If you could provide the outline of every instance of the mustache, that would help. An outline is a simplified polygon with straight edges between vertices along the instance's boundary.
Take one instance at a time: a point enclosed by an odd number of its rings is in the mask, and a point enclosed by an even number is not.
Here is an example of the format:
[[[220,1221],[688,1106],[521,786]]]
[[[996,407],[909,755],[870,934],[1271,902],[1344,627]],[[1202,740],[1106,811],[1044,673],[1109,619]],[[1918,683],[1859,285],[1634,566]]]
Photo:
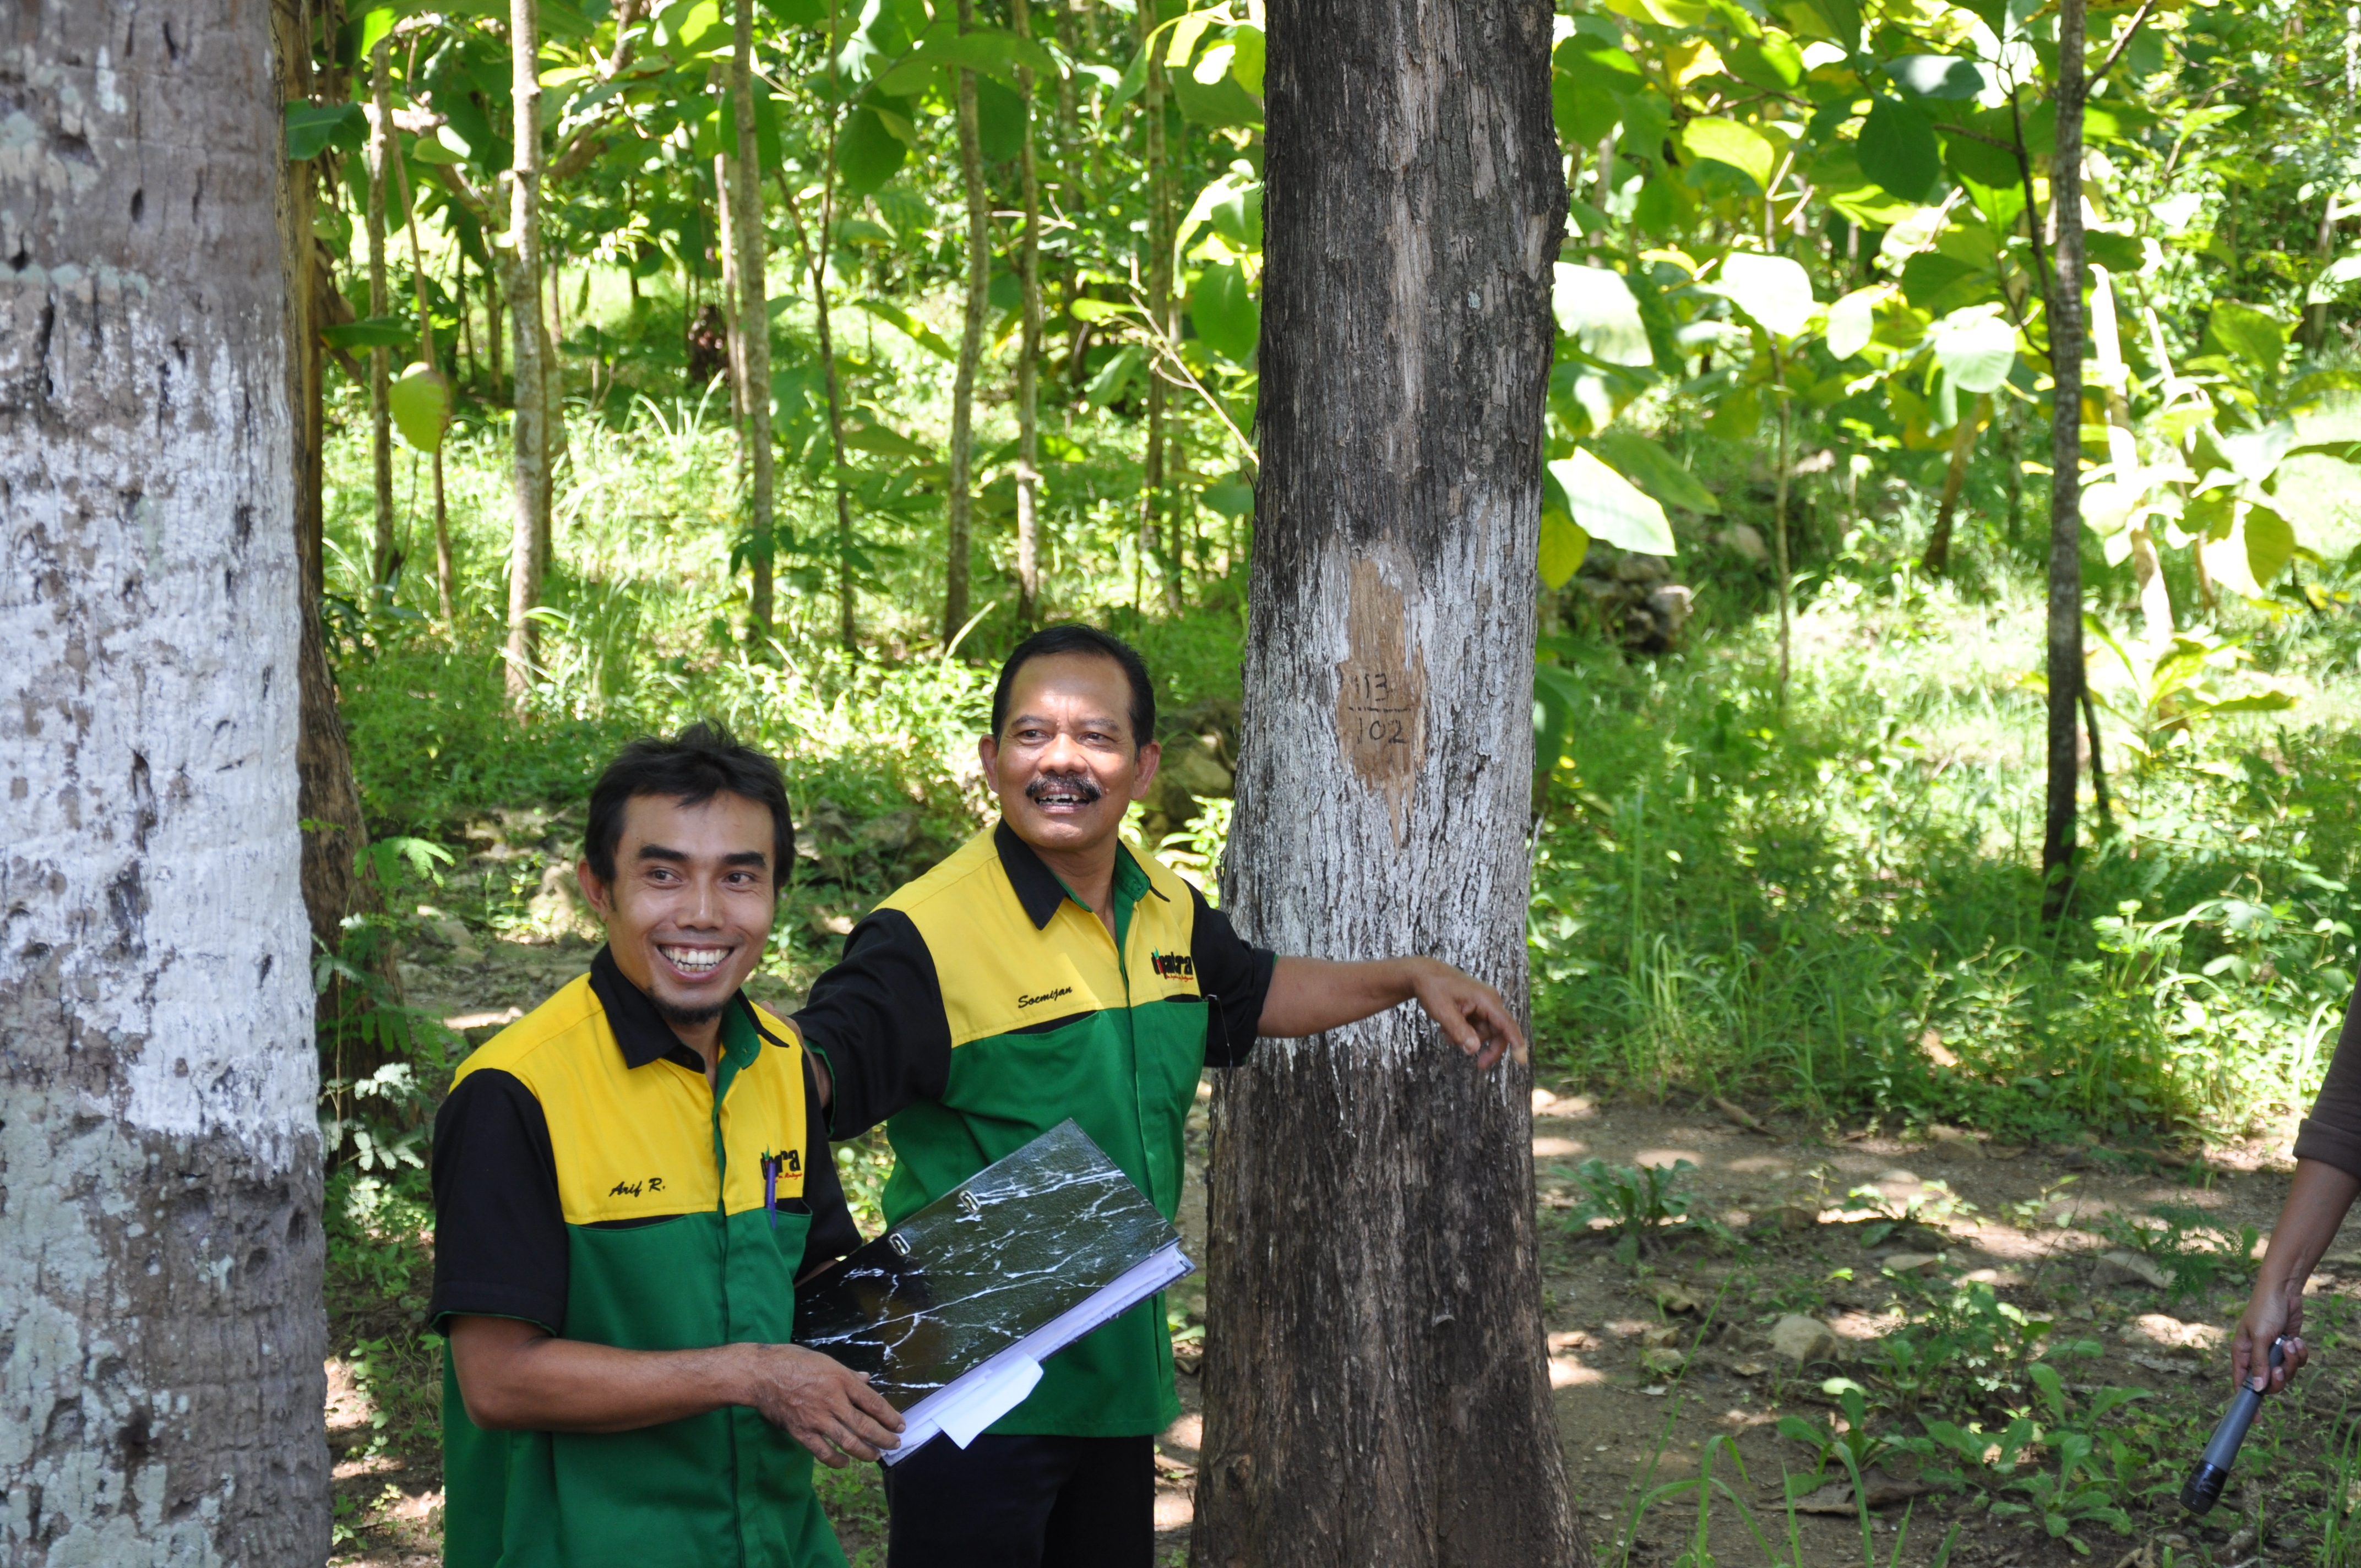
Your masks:
[[[1072,794],[1078,795],[1086,803],[1094,803],[1104,795],[1104,788],[1086,773],[1060,774],[1045,773],[1038,776],[1027,784],[1025,792],[1027,798],[1037,802],[1052,793]]]

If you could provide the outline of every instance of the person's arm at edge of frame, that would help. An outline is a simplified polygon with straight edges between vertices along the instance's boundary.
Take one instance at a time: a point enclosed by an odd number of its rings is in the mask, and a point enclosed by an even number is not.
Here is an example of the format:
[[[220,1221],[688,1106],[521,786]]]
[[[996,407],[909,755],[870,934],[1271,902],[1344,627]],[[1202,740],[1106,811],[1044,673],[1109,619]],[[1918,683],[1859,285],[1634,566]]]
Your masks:
[[[2235,1338],[2232,1355],[2235,1378],[2263,1392],[2276,1392],[2307,1363],[2310,1349],[2301,1338],[2303,1291],[2306,1280],[2334,1238],[2356,1196],[2361,1194],[2361,1178],[2321,1159],[2301,1158]],[[2287,1336],[2283,1365],[2275,1370],[2267,1370],[2267,1351],[2273,1339]]]
[[[2309,1348],[2301,1340],[2303,1286],[2333,1241],[2361,1185],[2361,991],[2356,992],[2311,1114],[2301,1122],[2293,1146],[2296,1171],[2232,1344],[2235,1379],[2267,1393],[2280,1388],[2308,1361]],[[2268,1370],[2268,1347],[2280,1335],[2288,1338],[2283,1365],[2275,1375]]]
[[[1526,1041],[1504,998],[1491,986],[1440,960],[1418,956],[1355,962],[1282,956],[1276,959],[1257,1031],[1268,1037],[1301,1037],[1344,1026],[1416,999],[1451,1041],[1486,1070],[1495,1066],[1505,1052],[1521,1065],[1530,1060]]]
[[[821,1462],[841,1468],[850,1459],[873,1460],[895,1444],[905,1420],[862,1376],[825,1355],[800,1346],[741,1343],[704,1349],[662,1352],[629,1350],[553,1336],[539,1324],[501,1317],[454,1315],[448,1340],[455,1373],[469,1419],[479,1428],[601,1433],[631,1431],[733,1406],[749,1406],[797,1439]]]

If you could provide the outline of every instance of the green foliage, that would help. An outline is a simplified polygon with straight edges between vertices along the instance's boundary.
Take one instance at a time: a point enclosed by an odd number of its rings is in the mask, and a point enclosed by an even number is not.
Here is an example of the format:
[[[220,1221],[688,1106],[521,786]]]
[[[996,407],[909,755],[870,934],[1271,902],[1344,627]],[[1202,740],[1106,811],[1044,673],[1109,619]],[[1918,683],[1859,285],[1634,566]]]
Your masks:
[[[1731,679],[1727,664],[1675,658],[1638,669],[1570,634],[1552,645],[1546,714],[1579,745],[1555,754],[1529,922],[1541,1049],[1585,1080],[1655,1094],[1665,1082],[1769,1095],[1816,1114],[1977,1124],[2018,1138],[2239,1125],[2307,1104],[2355,970],[2346,886],[2361,856],[2361,832],[2345,791],[2355,764],[2338,734],[2283,729],[2269,711],[2233,710],[2185,729],[2137,772],[2114,771],[2114,830],[2085,861],[2086,922],[2042,931],[2025,856],[2038,818],[2038,775],[2013,761],[2037,711],[2019,678],[2037,638],[2034,606],[2012,588],[1975,609],[1903,578],[1826,589],[1812,621],[1839,654],[1799,679],[1784,711],[1768,685]],[[2291,631],[2249,655],[2276,667],[2308,647]]]
[[[1677,1158],[1671,1166],[1611,1166],[1595,1157],[1577,1167],[1574,1177],[1586,1200],[1570,1217],[1577,1226],[1603,1218],[1618,1237],[1617,1256],[1628,1264],[1677,1234],[1723,1234],[1720,1225],[1704,1216],[1691,1213],[1695,1195],[1680,1190],[1685,1174],[1697,1168],[1691,1161]]]
[[[2174,1302],[2210,1300],[2219,1284],[2242,1278],[2248,1271],[2261,1233],[2252,1224],[2225,1228],[2209,1223],[2205,1212],[2187,1205],[2155,1204],[2138,1220],[2117,1212],[2102,1213],[2092,1223],[2107,1239],[2155,1260],[2170,1280],[2168,1298]]]

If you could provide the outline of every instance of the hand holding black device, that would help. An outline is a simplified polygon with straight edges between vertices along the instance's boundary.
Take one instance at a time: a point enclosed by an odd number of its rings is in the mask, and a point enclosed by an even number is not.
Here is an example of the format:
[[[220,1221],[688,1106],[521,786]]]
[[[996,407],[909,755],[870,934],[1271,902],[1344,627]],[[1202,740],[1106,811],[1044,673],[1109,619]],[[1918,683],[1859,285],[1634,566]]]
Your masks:
[[[2221,1495],[2238,1451],[2265,1396],[2243,1381],[2226,1413],[2214,1430],[2197,1467],[2192,1471],[2180,1492],[2182,1507],[2201,1516],[2211,1510]],[[2268,1350],[2268,1366],[2274,1372],[2285,1362],[2285,1336],[2273,1340]]]

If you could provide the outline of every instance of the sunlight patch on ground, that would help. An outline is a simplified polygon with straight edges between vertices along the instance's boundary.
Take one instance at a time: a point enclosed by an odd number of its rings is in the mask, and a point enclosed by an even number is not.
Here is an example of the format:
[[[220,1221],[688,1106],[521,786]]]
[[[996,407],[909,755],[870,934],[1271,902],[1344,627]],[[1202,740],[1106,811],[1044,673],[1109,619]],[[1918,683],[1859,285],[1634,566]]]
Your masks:
[[[1532,1140],[1532,1153],[1538,1157],[1564,1157],[1580,1155],[1586,1152],[1587,1146],[1581,1141],[1551,1135],[1539,1135]]]
[[[2217,1325],[2185,1321],[2160,1312],[2140,1314],[2133,1326],[2140,1335],[2155,1344],[2170,1348],[2213,1351],[2226,1343],[2229,1336],[2226,1330]]]
[[[1633,1157],[1634,1164],[1642,1168],[1671,1168],[1677,1161],[1686,1160],[1702,1168],[1707,1163],[1705,1157],[1696,1149],[1681,1148],[1647,1148],[1637,1151]]]
[[[1578,1352],[1597,1348],[1598,1341],[1590,1334],[1579,1330],[1550,1333],[1548,1337],[1548,1359],[1551,1386],[1554,1389],[1607,1383],[1609,1379],[1603,1372],[1585,1365]]]
[[[1597,1115],[1592,1097],[1586,1095],[1559,1095],[1545,1088],[1536,1087],[1532,1092],[1532,1110],[1534,1116],[1578,1120],[1587,1120]]]

